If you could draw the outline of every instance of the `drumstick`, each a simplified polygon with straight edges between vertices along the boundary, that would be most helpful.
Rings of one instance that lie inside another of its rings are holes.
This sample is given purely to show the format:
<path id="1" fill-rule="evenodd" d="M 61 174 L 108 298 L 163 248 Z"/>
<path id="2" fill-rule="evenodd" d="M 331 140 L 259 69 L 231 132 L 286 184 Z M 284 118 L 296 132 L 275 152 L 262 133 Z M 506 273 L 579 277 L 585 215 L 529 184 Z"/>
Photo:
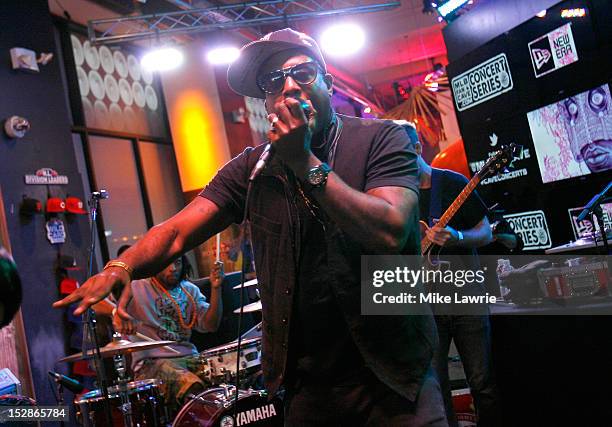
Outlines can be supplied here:
<path id="1" fill-rule="evenodd" d="M 221 237 L 221 233 L 217 233 L 216 238 L 216 262 L 219 262 L 220 260 L 220 251 Z"/>
<path id="2" fill-rule="evenodd" d="M 149 342 L 157 340 L 155 340 L 141 333 L 137 332 L 136 331 L 136 336 L 145 341 L 149 341 Z M 163 348 L 167 349 L 175 353 L 180 354 L 180 352 L 168 346 L 164 346 Z"/>

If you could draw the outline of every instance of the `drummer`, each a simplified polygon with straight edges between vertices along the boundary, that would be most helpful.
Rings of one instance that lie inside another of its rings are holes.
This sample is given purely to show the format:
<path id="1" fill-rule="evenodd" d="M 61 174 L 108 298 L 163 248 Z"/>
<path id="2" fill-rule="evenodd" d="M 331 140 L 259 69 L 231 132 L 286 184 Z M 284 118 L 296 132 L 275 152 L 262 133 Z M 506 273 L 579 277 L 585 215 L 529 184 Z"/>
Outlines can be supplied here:
<path id="1" fill-rule="evenodd" d="M 123 293 L 127 307 L 127 313 L 133 318 L 129 320 L 122 320 L 113 309 L 113 325 L 117 331 L 129 335 L 140 334 L 132 339 L 138 341 L 143 335 L 155 340 L 168 340 L 177 341 L 177 345 L 133 353 L 132 364 L 136 380 L 147 379 L 160 379 L 167 404 L 172 413 L 189 397 L 203 391 L 205 385 L 200 378 L 192 372 L 197 368 L 193 355 L 197 354 L 196 347 L 189 341 L 193 330 L 201 332 L 213 332 L 218 329 L 222 315 L 221 286 L 224 279 L 223 263 L 216 263 L 210 276 L 211 296 L 208 303 L 198 287 L 186 279 L 189 266 L 187 258 L 183 255 L 155 276 L 150 278 L 132 281 L 127 292 Z"/>

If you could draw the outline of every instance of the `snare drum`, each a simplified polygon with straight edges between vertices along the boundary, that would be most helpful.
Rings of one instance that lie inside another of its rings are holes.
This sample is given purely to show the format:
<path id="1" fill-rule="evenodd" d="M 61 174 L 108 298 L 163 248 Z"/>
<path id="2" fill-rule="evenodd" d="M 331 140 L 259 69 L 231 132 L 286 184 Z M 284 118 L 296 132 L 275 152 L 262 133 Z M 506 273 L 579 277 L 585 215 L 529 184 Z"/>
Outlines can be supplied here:
<path id="1" fill-rule="evenodd" d="M 247 374 L 251 374 L 261 369 L 261 337 L 256 338 L 241 340 L 241 350 L 239 356 L 237 350 L 237 342 L 233 342 L 225 345 L 208 349 L 202 352 L 199 357 L 200 364 L 199 375 L 207 380 L 214 385 L 225 383 L 229 383 L 235 378 L 237 359 L 239 357 L 241 372 L 243 371 Z"/>
<path id="2" fill-rule="evenodd" d="M 172 427 L 216 427 L 253 426 L 278 427 L 283 426 L 283 403 L 279 397 L 268 401 L 265 391 L 243 390 L 239 391 L 237 419 L 234 418 L 235 409 L 234 408 L 235 400 L 234 387 L 226 386 L 205 391 L 194 398 L 183 407 L 173 422 Z"/>
<path id="3" fill-rule="evenodd" d="M 127 389 L 128 397 L 131 404 L 132 424 L 136 426 L 162 426 L 166 424 L 166 413 L 163 397 L 160 392 L 160 381 L 155 378 L 127 383 Z M 75 401 L 77 409 L 77 418 L 82 425 L 88 427 L 110 426 L 106 421 L 105 410 L 105 400 L 101 395 L 101 390 L 97 389 L 84 394 L 81 398 Z M 124 426 L 123 414 L 121 410 L 122 402 L 119 386 L 108 387 L 112 419 L 112 426 Z"/>

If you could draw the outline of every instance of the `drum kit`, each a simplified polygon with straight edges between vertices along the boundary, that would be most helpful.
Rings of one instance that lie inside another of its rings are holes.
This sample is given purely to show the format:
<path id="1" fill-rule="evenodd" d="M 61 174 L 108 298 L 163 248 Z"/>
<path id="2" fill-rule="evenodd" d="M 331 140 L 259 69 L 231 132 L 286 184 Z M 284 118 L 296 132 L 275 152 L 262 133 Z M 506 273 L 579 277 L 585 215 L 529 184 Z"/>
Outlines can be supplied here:
<path id="1" fill-rule="evenodd" d="M 237 341 L 204 350 L 195 357 L 195 373 L 210 387 L 185 403 L 171 424 L 175 427 L 206 426 L 227 427 L 252 423 L 263 426 L 283 426 L 283 406 L 279 397 L 269 400 L 261 384 L 261 323 L 242 335 L 239 352 Z M 109 387 L 107 396 L 99 389 L 92 390 L 78 397 L 74 402 L 77 412 L 77 419 L 84 427 L 115 426 L 131 427 L 140 426 L 168 426 L 170 422 L 159 379 L 146 379 L 138 381 L 131 381 L 125 357 L 132 353 L 160 347 L 167 347 L 177 342 L 149 340 L 133 342 L 121 338 L 120 334 L 115 334 L 111 343 L 99 348 L 99 356 L 112 359 L 118 379 Z M 89 350 L 61 358 L 57 362 L 70 362 L 93 359 L 96 351 Z M 253 312 L 261 309 L 261 301 L 244 305 L 243 312 Z M 236 367 L 240 363 L 240 389 L 236 392 Z M 246 282 L 244 286 L 254 286 L 257 279 Z M 106 406 L 110 406 L 110 425 L 107 414 Z M 140 335 L 143 340 L 148 338 Z"/>

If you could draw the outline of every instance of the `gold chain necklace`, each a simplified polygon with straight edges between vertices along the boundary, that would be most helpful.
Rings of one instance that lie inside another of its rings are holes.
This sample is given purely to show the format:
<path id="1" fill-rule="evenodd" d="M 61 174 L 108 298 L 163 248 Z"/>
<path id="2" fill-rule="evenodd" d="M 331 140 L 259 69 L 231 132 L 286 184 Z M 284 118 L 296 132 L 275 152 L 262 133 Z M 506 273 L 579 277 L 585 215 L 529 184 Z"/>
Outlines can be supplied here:
<path id="1" fill-rule="evenodd" d="M 182 328 L 185 329 L 191 330 L 195 324 L 196 320 L 196 311 L 197 307 L 195 301 L 191 295 L 183 289 L 183 287 L 179 284 L 178 286 L 187 296 L 193 305 L 192 317 L 188 325 L 185 324 L 180 307 L 176 300 L 172 296 L 166 288 L 159 282 L 157 278 L 153 277 L 151 279 L 152 283 L 168 297 L 176 308 L 179 318 L 179 322 Z M 186 314 L 188 310 L 188 306 L 186 312 Z"/>

